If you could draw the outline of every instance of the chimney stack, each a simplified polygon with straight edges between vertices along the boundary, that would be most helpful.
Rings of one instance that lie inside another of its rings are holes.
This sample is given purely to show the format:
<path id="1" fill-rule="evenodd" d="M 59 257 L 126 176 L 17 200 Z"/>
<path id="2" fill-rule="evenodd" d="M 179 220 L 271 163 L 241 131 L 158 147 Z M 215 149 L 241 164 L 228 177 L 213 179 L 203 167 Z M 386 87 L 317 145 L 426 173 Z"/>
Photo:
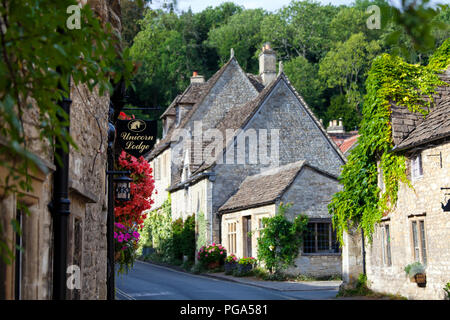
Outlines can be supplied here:
<path id="1" fill-rule="evenodd" d="M 193 75 L 191 78 L 191 84 L 194 83 L 204 83 L 205 81 L 205 80 L 204 76 L 200 75 L 195 71 L 194 70 Z"/>
<path id="2" fill-rule="evenodd" d="M 269 43 L 265 43 L 262 48 L 262 51 L 259 56 L 259 73 L 262 79 L 264 85 L 266 86 L 276 79 L 276 54 L 271 48 Z"/>

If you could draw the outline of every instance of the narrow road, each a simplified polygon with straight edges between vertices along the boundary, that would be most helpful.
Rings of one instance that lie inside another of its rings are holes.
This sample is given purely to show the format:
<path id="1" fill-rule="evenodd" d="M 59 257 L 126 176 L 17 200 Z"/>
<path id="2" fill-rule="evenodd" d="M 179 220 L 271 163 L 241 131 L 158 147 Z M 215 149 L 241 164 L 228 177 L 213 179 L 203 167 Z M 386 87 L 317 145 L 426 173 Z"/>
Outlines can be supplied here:
<path id="1" fill-rule="evenodd" d="M 127 274 L 116 277 L 116 299 L 121 300 L 265 300 L 332 299 L 337 295 L 337 290 L 285 291 L 281 291 L 217 279 L 199 275 L 195 275 L 174 270 L 164 267 L 139 261 L 136 261 L 133 269 Z"/>

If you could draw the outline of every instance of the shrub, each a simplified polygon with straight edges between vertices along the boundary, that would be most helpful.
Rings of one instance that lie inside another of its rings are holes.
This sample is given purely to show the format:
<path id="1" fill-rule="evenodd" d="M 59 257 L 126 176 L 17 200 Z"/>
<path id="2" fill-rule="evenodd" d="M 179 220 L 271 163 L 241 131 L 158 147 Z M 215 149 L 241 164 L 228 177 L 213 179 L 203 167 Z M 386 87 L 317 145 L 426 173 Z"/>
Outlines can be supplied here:
<path id="1" fill-rule="evenodd" d="M 227 255 L 225 247 L 224 248 L 221 244 L 217 244 L 213 243 L 210 245 L 201 247 L 197 254 L 197 257 L 200 264 L 204 266 L 209 265 L 207 264 L 217 262 L 221 265 L 223 264 L 226 256 Z"/>
<path id="2" fill-rule="evenodd" d="M 227 256 L 225 260 L 225 262 L 232 263 L 237 263 L 238 261 L 238 259 L 236 255 L 235 254 L 231 254 Z"/>
<path id="3" fill-rule="evenodd" d="M 187 256 L 189 261 L 192 262 L 195 260 L 195 245 L 196 247 L 195 238 L 195 215 L 190 215 L 192 216 L 187 217 L 184 223 L 183 229 L 181 233 L 181 237 L 182 241 L 181 246 L 183 255 Z"/>
<path id="4" fill-rule="evenodd" d="M 183 243 L 184 241 L 182 231 L 183 233 L 183 222 L 182 218 L 179 218 L 172 222 L 172 230 L 173 252 L 173 259 L 178 261 L 182 261 L 183 257 Z"/>
<path id="5" fill-rule="evenodd" d="M 252 265 L 256 264 L 257 262 L 256 258 L 252 257 L 246 257 L 239 259 L 238 264 L 243 265 L 249 264 Z"/>
<path id="6" fill-rule="evenodd" d="M 264 229 L 261 230 L 261 235 L 258 239 L 258 259 L 263 262 L 266 268 L 272 273 L 277 273 L 293 264 L 294 260 L 297 256 L 303 240 L 303 233 L 306 231 L 308 220 L 307 216 L 301 215 L 297 216 L 293 222 L 288 221 L 283 214 L 293 205 L 280 203 L 277 216 L 269 218 L 263 218 Z"/>

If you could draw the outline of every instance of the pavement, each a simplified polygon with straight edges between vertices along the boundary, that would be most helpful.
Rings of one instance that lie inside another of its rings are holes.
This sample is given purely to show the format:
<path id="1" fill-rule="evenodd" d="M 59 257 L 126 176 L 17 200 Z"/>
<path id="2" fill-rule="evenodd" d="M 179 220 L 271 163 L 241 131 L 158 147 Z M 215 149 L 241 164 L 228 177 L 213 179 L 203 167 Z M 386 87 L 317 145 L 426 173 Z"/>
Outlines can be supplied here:
<path id="1" fill-rule="evenodd" d="M 322 300 L 335 299 L 341 281 L 306 281 L 302 282 L 286 281 L 265 281 L 250 277 L 235 277 L 219 273 L 212 273 L 197 275 L 181 271 L 177 268 L 159 265 L 147 262 L 137 261 L 127 275 L 121 275 L 116 278 L 116 287 L 117 299 L 122 300 L 241 300 Z"/>

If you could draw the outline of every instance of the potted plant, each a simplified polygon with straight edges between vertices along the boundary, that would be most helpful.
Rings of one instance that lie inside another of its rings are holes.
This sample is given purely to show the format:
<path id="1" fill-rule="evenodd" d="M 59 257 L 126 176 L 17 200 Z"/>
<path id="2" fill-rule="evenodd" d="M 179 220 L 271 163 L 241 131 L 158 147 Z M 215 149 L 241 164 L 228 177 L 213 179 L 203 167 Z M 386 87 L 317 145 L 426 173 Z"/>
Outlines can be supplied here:
<path id="1" fill-rule="evenodd" d="M 415 282 L 419 285 L 423 285 L 426 284 L 426 279 L 425 268 L 420 262 L 416 262 L 411 264 L 410 264 L 405 267 L 404 270 L 410 279 L 411 282 Z"/>
<path id="2" fill-rule="evenodd" d="M 209 269 L 215 269 L 222 265 L 223 265 L 226 255 L 227 255 L 225 247 L 220 244 L 213 243 L 207 246 L 202 246 L 199 250 L 197 254 L 198 261 L 204 266 L 205 266 Z"/>
<path id="3" fill-rule="evenodd" d="M 230 255 L 226 257 L 224 266 L 225 272 L 225 274 L 231 274 L 235 269 L 237 265 L 238 259 L 235 254 L 230 254 Z"/>
<path id="4" fill-rule="evenodd" d="M 245 257 L 238 260 L 237 270 L 238 274 L 245 274 L 252 270 L 253 266 L 256 264 L 256 258 L 252 257 Z"/>

